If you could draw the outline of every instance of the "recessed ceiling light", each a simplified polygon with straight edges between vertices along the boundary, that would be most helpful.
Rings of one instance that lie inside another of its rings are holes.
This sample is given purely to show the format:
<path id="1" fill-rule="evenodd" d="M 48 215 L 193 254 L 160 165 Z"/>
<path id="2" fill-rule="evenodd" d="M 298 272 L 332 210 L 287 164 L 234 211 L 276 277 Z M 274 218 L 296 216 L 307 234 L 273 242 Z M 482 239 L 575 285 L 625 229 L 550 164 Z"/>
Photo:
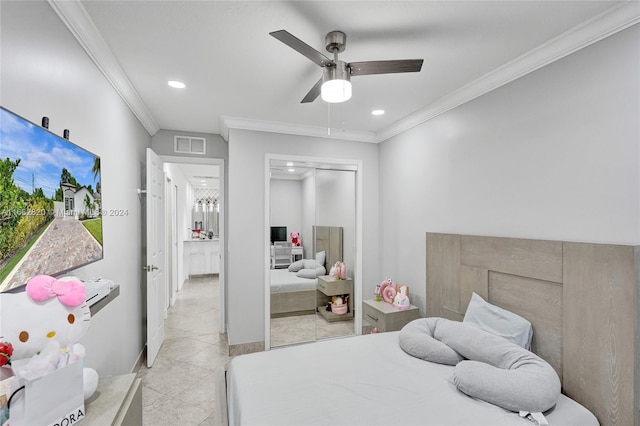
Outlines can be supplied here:
<path id="1" fill-rule="evenodd" d="M 295 169 L 293 168 L 288 169 L 289 172 L 295 172 Z"/>
<path id="2" fill-rule="evenodd" d="M 177 81 L 171 80 L 173 81 L 168 81 L 168 84 L 170 87 L 177 88 L 181 89 L 186 87 L 186 86 L 183 82 Z"/>
<path id="3" fill-rule="evenodd" d="M 371 112 L 371 114 L 375 116 L 382 115 L 386 112 L 385 111 L 381 109 L 376 109 Z"/>
<path id="4" fill-rule="evenodd" d="M 290 167 L 294 165 L 294 163 L 292 162 L 287 162 L 286 165 Z"/>

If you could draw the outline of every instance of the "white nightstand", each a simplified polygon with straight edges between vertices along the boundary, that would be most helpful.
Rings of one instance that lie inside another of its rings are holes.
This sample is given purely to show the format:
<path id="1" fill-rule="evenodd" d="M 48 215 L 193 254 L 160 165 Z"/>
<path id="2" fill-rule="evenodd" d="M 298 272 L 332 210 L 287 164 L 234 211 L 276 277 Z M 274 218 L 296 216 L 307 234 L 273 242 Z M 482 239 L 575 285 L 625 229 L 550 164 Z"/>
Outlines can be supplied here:
<path id="1" fill-rule="evenodd" d="M 419 318 L 419 311 L 418 307 L 411 305 L 409 309 L 405 310 L 396 309 L 392 304 L 383 301 L 369 300 L 363 300 L 363 319 L 377 328 L 382 332 L 399 330 L 410 321 Z"/>

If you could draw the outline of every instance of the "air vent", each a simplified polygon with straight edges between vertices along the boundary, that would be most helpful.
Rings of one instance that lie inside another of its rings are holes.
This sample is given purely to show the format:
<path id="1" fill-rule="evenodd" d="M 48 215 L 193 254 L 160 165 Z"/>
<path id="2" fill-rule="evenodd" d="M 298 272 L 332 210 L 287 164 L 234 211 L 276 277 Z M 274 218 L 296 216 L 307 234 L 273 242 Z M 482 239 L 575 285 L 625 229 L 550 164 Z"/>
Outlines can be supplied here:
<path id="1" fill-rule="evenodd" d="M 183 136 L 174 136 L 174 149 L 175 153 L 188 154 L 195 154 L 202 155 L 206 154 L 206 138 Z"/>

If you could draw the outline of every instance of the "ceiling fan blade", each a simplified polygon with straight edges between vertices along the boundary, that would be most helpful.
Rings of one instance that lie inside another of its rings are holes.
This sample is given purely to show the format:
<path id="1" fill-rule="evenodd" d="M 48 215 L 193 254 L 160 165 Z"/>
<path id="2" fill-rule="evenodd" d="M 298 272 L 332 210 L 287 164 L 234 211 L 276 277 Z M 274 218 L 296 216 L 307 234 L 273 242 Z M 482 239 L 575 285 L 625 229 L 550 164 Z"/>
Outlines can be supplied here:
<path id="1" fill-rule="evenodd" d="M 321 77 L 305 96 L 302 100 L 301 103 L 308 103 L 312 102 L 319 96 L 321 92 L 321 88 L 323 80 Z"/>
<path id="2" fill-rule="evenodd" d="M 351 75 L 354 76 L 378 74 L 414 72 L 420 72 L 423 63 L 423 59 L 413 59 L 411 60 L 391 60 L 375 61 L 353 62 L 348 64 L 351 69 Z"/>
<path id="3" fill-rule="evenodd" d="M 318 65 L 323 67 L 330 63 L 334 62 L 324 55 L 301 40 L 291 34 L 285 30 L 279 30 L 269 33 L 274 37 L 303 55 Z"/>

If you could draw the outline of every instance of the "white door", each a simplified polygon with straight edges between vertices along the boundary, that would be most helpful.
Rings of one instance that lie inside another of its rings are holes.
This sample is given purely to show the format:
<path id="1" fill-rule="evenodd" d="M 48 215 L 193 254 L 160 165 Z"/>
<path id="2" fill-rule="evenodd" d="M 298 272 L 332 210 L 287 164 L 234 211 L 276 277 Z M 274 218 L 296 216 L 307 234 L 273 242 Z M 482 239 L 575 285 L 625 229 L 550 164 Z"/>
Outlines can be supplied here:
<path id="1" fill-rule="evenodd" d="M 147 170 L 146 175 L 147 182 L 146 195 L 146 231 L 147 235 L 146 242 L 147 264 L 143 267 L 147 272 L 147 368 L 152 366 L 163 342 L 165 334 L 164 327 L 164 313 L 166 305 L 165 299 L 166 293 L 165 253 L 164 254 L 165 238 L 164 233 L 166 228 L 164 222 L 165 211 L 164 196 L 164 184 L 165 180 L 162 159 L 147 147 L 146 166 Z"/>

